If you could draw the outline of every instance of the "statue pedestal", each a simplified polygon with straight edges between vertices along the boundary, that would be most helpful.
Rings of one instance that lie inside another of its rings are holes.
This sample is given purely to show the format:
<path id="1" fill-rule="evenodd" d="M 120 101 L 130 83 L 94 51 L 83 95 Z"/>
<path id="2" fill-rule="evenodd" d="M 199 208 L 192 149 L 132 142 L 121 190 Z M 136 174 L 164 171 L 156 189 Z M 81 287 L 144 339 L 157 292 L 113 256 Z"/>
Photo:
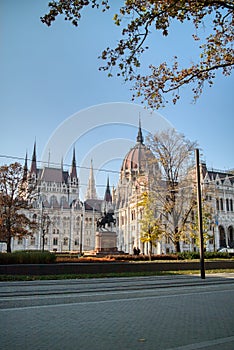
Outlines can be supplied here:
<path id="1" fill-rule="evenodd" d="M 98 231 L 96 232 L 95 251 L 98 253 L 110 253 L 117 252 L 117 235 L 115 232 L 107 231 Z"/>

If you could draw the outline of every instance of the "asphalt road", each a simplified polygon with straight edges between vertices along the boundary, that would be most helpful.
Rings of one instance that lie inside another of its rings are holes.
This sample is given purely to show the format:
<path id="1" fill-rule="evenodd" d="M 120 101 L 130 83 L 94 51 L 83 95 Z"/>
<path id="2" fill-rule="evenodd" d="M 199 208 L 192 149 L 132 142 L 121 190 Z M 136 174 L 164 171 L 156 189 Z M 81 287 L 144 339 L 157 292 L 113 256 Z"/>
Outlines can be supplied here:
<path id="1" fill-rule="evenodd" d="M 104 279 L 19 282 L 0 282 L 0 349 L 19 350 L 61 350 L 92 350 L 136 350 L 140 349 L 149 350 L 190 350 L 194 349 L 225 350 L 234 350 L 234 274 L 224 275 L 207 276 L 205 280 L 201 280 L 199 276 L 162 276 L 130 278 L 114 278 Z"/>

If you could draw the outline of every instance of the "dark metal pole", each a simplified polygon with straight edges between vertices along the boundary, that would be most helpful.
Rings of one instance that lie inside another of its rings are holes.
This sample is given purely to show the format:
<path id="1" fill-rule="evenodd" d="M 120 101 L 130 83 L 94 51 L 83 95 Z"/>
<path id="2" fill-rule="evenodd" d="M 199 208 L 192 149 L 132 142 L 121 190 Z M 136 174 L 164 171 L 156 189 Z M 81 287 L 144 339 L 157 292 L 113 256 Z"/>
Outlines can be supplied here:
<path id="1" fill-rule="evenodd" d="M 83 214 L 81 214 L 81 223 L 80 238 L 80 255 L 82 255 L 82 247 L 83 233 Z"/>
<path id="2" fill-rule="evenodd" d="M 195 149 L 196 168 L 197 186 L 197 200 L 198 216 L 198 220 L 200 239 L 200 270 L 201 278 L 204 279 L 205 279 L 205 275 L 204 256 L 204 246 L 203 233 L 202 214 L 202 207 L 201 192 L 200 173 L 200 168 L 199 153 L 199 149 Z"/>

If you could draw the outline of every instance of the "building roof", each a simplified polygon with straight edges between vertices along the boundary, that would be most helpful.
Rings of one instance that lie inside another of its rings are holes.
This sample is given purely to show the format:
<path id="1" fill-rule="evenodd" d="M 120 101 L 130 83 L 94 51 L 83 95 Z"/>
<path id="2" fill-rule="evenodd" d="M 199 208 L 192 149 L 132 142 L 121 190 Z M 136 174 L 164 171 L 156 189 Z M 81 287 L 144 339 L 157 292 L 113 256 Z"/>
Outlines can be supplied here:
<path id="1" fill-rule="evenodd" d="M 140 174 L 145 173 L 148 167 L 149 163 L 149 159 L 153 157 L 153 155 L 151 151 L 145 146 L 143 137 L 142 135 L 141 126 L 139 123 L 139 126 L 136 145 L 130 149 L 130 150 L 126 155 L 122 163 L 121 172 L 123 177 L 126 174 Z"/>
<path id="2" fill-rule="evenodd" d="M 60 168 L 58 168 L 44 167 L 41 171 L 39 175 L 41 181 L 50 182 L 61 183 L 66 182 L 66 177 L 68 177 L 66 173 Z"/>

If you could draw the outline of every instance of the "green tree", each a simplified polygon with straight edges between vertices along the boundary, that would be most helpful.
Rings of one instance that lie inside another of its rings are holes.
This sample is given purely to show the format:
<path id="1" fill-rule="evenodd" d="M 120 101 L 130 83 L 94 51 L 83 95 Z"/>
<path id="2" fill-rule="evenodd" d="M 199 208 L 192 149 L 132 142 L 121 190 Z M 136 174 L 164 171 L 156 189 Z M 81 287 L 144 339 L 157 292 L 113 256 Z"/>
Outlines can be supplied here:
<path id="1" fill-rule="evenodd" d="M 210 223 L 212 219 L 212 207 L 209 205 L 203 200 L 202 209 L 202 227 L 203 233 L 204 247 L 209 240 L 210 240 L 211 236 L 209 235 L 210 227 Z M 196 210 L 194 214 L 193 212 L 193 220 L 191 220 L 189 227 L 190 233 L 190 237 L 192 238 L 194 243 L 196 247 L 200 247 L 200 237 L 199 233 L 198 216 L 197 212 Z"/>
<path id="2" fill-rule="evenodd" d="M 7 252 L 11 252 L 11 239 L 15 237 L 22 237 L 26 235 L 31 234 L 32 230 L 36 227 L 34 222 L 33 222 L 27 217 L 26 212 L 30 208 L 29 199 L 29 194 L 26 193 L 26 186 L 25 182 L 26 180 L 24 171 L 22 167 L 19 163 L 13 163 L 8 166 L 6 165 L 0 167 L 0 240 L 7 242 Z"/>
<path id="3" fill-rule="evenodd" d="M 191 212 L 196 205 L 196 192 L 194 186 L 194 179 L 189 175 L 189 171 L 193 164 L 193 154 L 196 143 L 186 139 L 183 134 L 178 133 L 173 128 L 153 135 L 149 135 L 147 144 L 153 155 L 150 160 L 157 163 L 160 171 L 150 179 L 149 189 L 154 199 L 154 205 L 159 217 L 165 226 L 165 236 L 174 244 L 176 252 L 180 252 L 180 241 L 186 240 L 187 230 L 187 225 Z"/>
<path id="4" fill-rule="evenodd" d="M 159 219 L 155 217 L 156 213 L 155 214 L 154 202 L 150 192 L 142 192 L 140 200 L 138 204 L 139 206 L 143 207 L 143 216 L 141 221 L 140 219 L 141 229 L 141 242 L 145 244 L 145 243 L 149 244 L 149 258 L 151 261 L 152 248 L 157 245 L 157 240 L 162 236 L 163 232 L 162 225 Z"/>
<path id="5" fill-rule="evenodd" d="M 233 0 L 165 0 L 161 1 L 149 0 L 127 0 L 122 2 L 119 12 L 113 18 L 115 24 L 121 28 L 120 38 L 115 48 L 107 47 L 102 53 L 101 58 L 107 62 L 100 69 L 108 72 L 109 76 L 115 74 L 133 82 L 134 98 L 142 96 L 151 108 L 159 108 L 171 99 L 175 104 L 180 97 L 180 87 L 187 85 L 191 86 L 195 100 L 199 97 L 203 90 L 205 83 L 212 86 L 217 71 L 221 71 L 226 76 L 230 75 L 234 64 L 234 59 L 232 43 L 234 38 L 233 29 L 233 19 L 234 5 Z M 174 55 L 170 60 L 156 65 L 152 62 L 149 62 L 148 70 L 144 69 L 147 74 L 142 74 L 140 70 L 143 54 L 148 48 L 147 40 L 155 30 L 165 37 L 169 35 L 173 22 L 184 23 L 188 22 L 193 23 L 194 33 L 191 39 L 197 43 L 200 54 L 188 67 L 180 66 L 180 59 Z M 110 1 L 90 0 L 54 0 L 49 3 L 49 12 L 40 20 L 50 26 L 59 14 L 63 16 L 77 27 L 86 7 L 99 8 L 103 11 L 110 10 Z M 205 28 L 207 33 L 203 39 Z"/>

